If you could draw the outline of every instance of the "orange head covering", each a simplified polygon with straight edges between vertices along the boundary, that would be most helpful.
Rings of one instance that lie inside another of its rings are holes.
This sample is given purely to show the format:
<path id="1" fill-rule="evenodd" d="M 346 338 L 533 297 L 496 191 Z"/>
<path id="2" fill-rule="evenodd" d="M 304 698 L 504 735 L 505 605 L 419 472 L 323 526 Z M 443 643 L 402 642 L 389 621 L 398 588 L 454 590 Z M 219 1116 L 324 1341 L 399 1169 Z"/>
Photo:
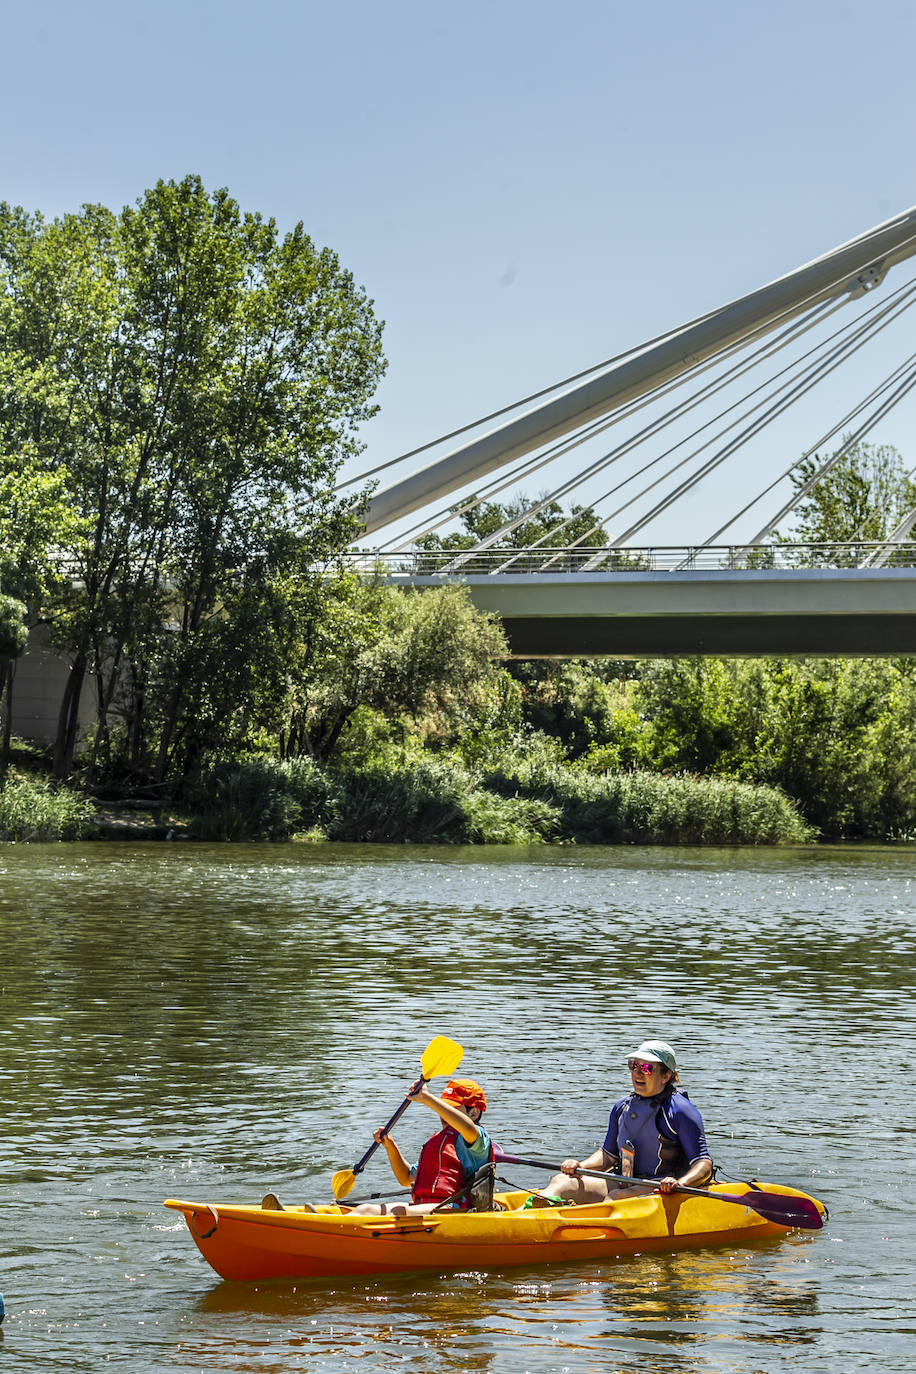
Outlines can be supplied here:
<path id="1" fill-rule="evenodd" d="M 481 1112 L 485 1112 L 487 1108 L 487 1101 L 484 1091 L 476 1081 L 469 1079 L 451 1079 L 441 1094 L 442 1098 L 452 1101 L 468 1109 L 478 1108 Z"/>

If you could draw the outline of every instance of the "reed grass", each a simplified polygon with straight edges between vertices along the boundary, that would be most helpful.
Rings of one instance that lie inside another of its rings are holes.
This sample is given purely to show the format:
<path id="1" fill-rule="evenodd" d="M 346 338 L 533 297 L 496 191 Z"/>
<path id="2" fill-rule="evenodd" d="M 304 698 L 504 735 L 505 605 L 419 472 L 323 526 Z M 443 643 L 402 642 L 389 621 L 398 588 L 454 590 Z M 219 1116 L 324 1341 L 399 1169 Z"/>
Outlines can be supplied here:
<path id="1" fill-rule="evenodd" d="M 576 843 L 741 845 L 807 843 L 817 834 L 802 818 L 790 799 L 777 789 L 718 778 L 700 778 L 689 774 L 667 775 L 642 772 L 594 774 L 562 765 L 530 766 L 523 762 L 509 772 L 501 769 L 487 776 L 486 785 L 501 793 L 536 798 L 561 808 L 564 838 Z"/>
<path id="2" fill-rule="evenodd" d="M 285 761 L 257 759 L 219 765 L 202 778 L 195 795 L 190 827 L 195 838 L 212 841 L 283 840 L 301 831 L 323 829 L 336 813 L 338 790 L 334 778 L 309 759 Z"/>
<path id="3" fill-rule="evenodd" d="M 326 772 L 309 760 L 281 763 L 263 759 L 219 766 L 200 782 L 189 829 L 196 839 L 211 841 L 280 840 L 296 837 L 354 842 L 511 844 L 539 844 L 560 837 L 561 815 L 559 807 L 539 799 L 500 795 L 480 788 L 476 775 L 452 759 L 429 758 L 405 761 L 399 769 L 377 767 Z"/>
<path id="4" fill-rule="evenodd" d="M 787 797 L 775 788 L 722 779 L 640 772 L 595 774 L 535 753 L 530 759 L 521 754 L 483 776 L 449 756 L 405 760 L 399 769 L 377 767 L 328 772 L 307 759 L 288 764 L 262 760 L 218 767 L 203 783 L 191 829 L 196 838 L 212 840 L 284 840 L 296 835 L 352 842 L 505 844 L 540 843 L 738 845 L 806 843 L 816 836 Z"/>
<path id="5" fill-rule="evenodd" d="M 78 794 L 40 777 L 26 777 L 10 774 L 0 790 L 0 841 L 31 842 L 72 840 L 89 837 L 94 825 L 95 811 L 91 802 Z"/>
<path id="6" fill-rule="evenodd" d="M 337 819 L 327 827 L 328 838 L 341 840 L 426 843 L 539 844 L 559 834 L 559 809 L 548 803 L 532 799 L 500 796 L 481 789 L 474 774 L 451 760 L 431 759 L 413 763 L 394 774 L 383 770 L 351 771 L 341 777 L 341 804 Z"/>

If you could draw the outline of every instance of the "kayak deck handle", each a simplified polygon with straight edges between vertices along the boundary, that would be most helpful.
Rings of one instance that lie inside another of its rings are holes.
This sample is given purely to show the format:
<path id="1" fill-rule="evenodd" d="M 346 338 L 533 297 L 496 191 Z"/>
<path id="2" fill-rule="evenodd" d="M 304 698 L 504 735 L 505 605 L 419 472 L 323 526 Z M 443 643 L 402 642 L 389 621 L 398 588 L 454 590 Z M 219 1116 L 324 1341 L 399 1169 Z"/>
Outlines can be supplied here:
<path id="1" fill-rule="evenodd" d="M 201 1232 L 194 1226 L 194 1217 L 198 1214 L 192 1211 L 187 1218 L 189 1228 L 197 1238 L 203 1240 L 208 1238 L 214 1234 L 219 1224 L 219 1216 L 215 1207 L 208 1205 L 206 1210 L 213 1216 L 213 1225 L 207 1232 Z"/>

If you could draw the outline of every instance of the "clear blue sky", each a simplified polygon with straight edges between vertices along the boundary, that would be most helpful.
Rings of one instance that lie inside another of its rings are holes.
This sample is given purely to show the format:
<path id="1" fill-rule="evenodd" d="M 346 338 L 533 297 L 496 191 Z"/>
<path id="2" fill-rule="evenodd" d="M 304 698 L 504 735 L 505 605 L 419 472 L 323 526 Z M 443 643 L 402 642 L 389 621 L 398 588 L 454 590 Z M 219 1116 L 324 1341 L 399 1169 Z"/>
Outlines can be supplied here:
<path id="1" fill-rule="evenodd" d="M 389 372 L 378 396 L 383 412 L 365 431 L 367 467 L 755 288 L 916 202 L 913 72 L 916 9 L 910 0 L 773 0 L 765 6 L 702 0 L 691 5 L 493 0 L 446 7 L 412 0 L 340 0 L 334 5 L 288 0 L 162 0 L 154 6 L 96 1 L 35 0 L 4 13 L 4 78 L 0 92 L 1 197 L 52 216 L 94 200 L 118 209 L 158 179 L 198 172 L 210 188 L 226 185 L 244 207 L 273 215 L 284 229 L 301 219 L 316 243 L 330 245 L 372 297 L 384 321 Z M 891 416 L 878 436 L 916 463 L 911 410 Z"/>

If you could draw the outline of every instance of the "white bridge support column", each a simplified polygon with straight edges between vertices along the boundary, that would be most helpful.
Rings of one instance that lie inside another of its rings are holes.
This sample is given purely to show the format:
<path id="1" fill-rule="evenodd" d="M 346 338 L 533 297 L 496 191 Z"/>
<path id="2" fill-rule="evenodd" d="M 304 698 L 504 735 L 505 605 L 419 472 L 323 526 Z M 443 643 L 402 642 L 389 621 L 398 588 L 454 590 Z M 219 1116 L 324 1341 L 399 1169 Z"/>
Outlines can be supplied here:
<path id="1" fill-rule="evenodd" d="M 774 329 L 822 302 L 843 294 L 860 295 L 880 282 L 889 267 L 916 252 L 916 211 L 914 207 L 787 275 L 633 353 L 614 367 L 444 456 L 435 463 L 377 493 L 369 501 L 364 519 L 366 533 L 371 533 L 541 447 L 647 393 L 758 330 Z"/>

